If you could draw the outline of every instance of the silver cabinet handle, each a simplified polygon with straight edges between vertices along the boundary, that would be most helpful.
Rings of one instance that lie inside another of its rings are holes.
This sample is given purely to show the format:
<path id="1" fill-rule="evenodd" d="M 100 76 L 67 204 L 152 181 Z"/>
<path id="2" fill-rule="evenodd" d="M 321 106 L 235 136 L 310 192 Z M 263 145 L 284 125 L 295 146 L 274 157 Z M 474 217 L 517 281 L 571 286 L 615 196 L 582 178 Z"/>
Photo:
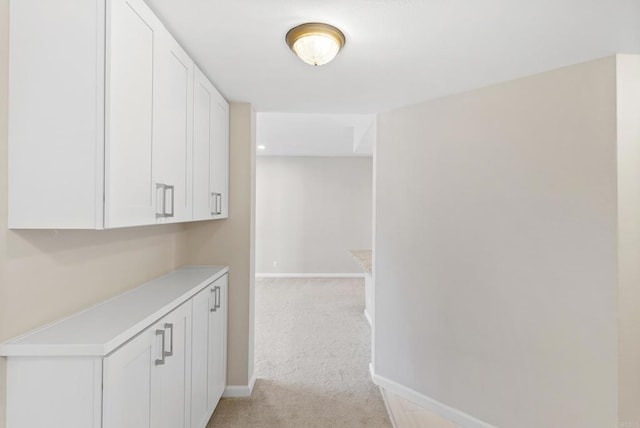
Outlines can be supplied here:
<path id="1" fill-rule="evenodd" d="M 155 360 L 155 365 L 164 365 L 165 363 L 165 354 L 164 350 L 165 346 L 165 331 L 163 330 L 157 330 L 155 331 L 156 337 L 160 335 L 162 339 L 161 352 L 161 358 Z"/>
<path id="2" fill-rule="evenodd" d="M 158 190 L 162 188 L 162 212 L 160 213 L 156 212 L 156 218 L 162 218 L 167 217 L 166 210 L 166 191 L 167 185 L 162 183 L 156 183 L 156 196 L 157 198 Z M 156 200 L 156 205 L 157 207 L 158 203 Z"/>
<path id="3" fill-rule="evenodd" d="M 165 356 L 166 357 L 169 357 L 173 355 L 174 330 L 173 329 L 174 325 L 171 323 L 165 323 L 164 326 L 165 329 L 169 329 L 171 333 L 170 346 L 170 348 L 168 352 L 164 350 L 164 342 L 163 345 L 163 360 Z"/>
<path id="4" fill-rule="evenodd" d="M 213 287 L 211 290 L 212 293 L 214 293 L 213 296 L 213 307 L 209 309 L 209 312 L 214 312 L 218 309 L 216 306 L 216 288 L 218 287 Z"/>
<path id="5" fill-rule="evenodd" d="M 220 285 L 215 287 L 216 291 L 216 300 L 215 305 L 216 311 L 219 307 L 220 309 L 221 302 L 220 304 L 221 296 L 221 289 Z"/>
<path id="6" fill-rule="evenodd" d="M 221 212 L 222 198 L 221 200 L 222 195 L 221 193 L 211 192 L 211 195 L 213 199 L 212 202 L 212 209 L 211 214 L 213 215 L 217 215 L 221 214 Z"/>
<path id="7" fill-rule="evenodd" d="M 165 185 L 164 190 L 164 200 L 163 209 L 166 209 L 165 205 L 166 205 L 166 194 L 167 190 L 171 190 L 171 209 L 170 213 L 165 213 L 165 217 L 174 217 L 174 209 L 175 203 L 174 205 L 175 195 L 175 186 L 173 185 Z"/>

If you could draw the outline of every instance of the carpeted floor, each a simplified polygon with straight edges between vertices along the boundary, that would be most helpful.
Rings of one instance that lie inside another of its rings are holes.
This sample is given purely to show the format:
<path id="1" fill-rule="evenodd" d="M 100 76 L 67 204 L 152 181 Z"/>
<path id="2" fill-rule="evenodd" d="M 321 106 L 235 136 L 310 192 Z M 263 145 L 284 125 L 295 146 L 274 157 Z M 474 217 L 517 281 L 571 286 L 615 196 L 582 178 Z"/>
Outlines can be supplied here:
<path id="1" fill-rule="evenodd" d="M 379 389 L 371 382 L 368 369 L 370 358 L 370 329 L 363 315 L 364 303 L 364 283 L 362 279 L 279 278 L 256 280 L 256 373 L 258 378 L 251 399 L 222 399 L 207 428 L 248 427 L 273 428 L 340 427 L 391 427 Z"/>

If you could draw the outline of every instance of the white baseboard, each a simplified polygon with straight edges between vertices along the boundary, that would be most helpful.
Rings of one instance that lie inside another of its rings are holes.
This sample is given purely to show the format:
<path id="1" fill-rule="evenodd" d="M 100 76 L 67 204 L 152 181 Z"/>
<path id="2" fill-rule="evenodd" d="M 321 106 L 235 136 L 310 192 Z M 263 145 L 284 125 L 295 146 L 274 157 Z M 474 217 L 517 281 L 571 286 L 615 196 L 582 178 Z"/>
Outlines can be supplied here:
<path id="1" fill-rule="evenodd" d="M 250 381 L 248 385 L 228 385 L 225 389 L 223 393 L 223 397 L 230 398 L 246 398 L 251 396 L 256 382 L 256 377 L 254 376 Z"/>
<path id="2" fill-rule="evenodd" d="M 396 382 L 376 374 L 371 363 L 369 367 L 372 379 L 375 384 L 386 390 L 408 400 L 425 409 L 433 412 L 457 424 L 463 428 L 497 428 L 491 425 L 463 412 L 417 392 Z"/>
<path id="3" fill-rule="evenodd" d="M 373 326 L 372 320 L 368 311 L 365 308 L 364 313 L 364 315 L 370 326 Z"/>
<path id="4" fill-rule="evenodd" d="M 395 417 L 388 402 L 387 395 L 382 387 L 378 387 L 380 391 L 385 407 L 386 410 L 393 428 L 398 428 L 397 424 L 395 420 Z M 370 365 L 370 370 L 371 368 L 371 363 Z"/>
<path id="5" fill-rule="evenodd" d="M 257 278 L 294 278 L 298 277 L 303 278 L 310 278 L 308 277 L 317 278 L 364 278 L 366 273 L 256 273 L 255 276 Z"/>

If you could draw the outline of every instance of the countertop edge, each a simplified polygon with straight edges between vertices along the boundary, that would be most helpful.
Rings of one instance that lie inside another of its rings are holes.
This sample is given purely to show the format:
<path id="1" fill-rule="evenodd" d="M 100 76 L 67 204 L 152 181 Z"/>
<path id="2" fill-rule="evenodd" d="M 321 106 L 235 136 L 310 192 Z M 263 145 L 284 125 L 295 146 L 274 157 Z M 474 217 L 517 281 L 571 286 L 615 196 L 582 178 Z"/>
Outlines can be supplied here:
<path id="1" fill-rule="evenodd" d="M 229 266 L 202 266 L 186 266 L 172 271 L 158 278 L 148 281 L 122 293 L 90 307 L 10 339 L 4 343 L 0 343 L 0 357 L 43 357 L 47 356 L 74 357 L 103 357 L 109 354 L 139 334 L 158 320 L 187 301 L 210 284 L 229 272 Z M 169 303 L 161 307 L 148 316 L 123 331 L 107 342 L 102 344 L 83 344 L 79 345 L 69 344 L 22 344 L 14 342 L 61 323 L 77 315 L 91 310 L 112 300 L 123 296 L 154 281 L 182 270 L 198 268 L 219 268 L 219 270 L 196 285 Z"/>

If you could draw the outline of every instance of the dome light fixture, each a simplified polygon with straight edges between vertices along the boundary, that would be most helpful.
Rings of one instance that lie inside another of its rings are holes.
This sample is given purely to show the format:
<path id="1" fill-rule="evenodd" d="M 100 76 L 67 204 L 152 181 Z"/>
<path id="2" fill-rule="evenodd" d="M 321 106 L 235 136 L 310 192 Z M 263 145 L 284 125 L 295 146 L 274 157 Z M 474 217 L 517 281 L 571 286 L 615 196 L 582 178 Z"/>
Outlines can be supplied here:
<path id="1" fill-rule="evenodd" d="M 345 35 L 337 28 L 328 24 L 312 22 L 299 25 L 289 30 L 286 35 L 286 43 L 290 48 L 300 59 L 309 64 L 316 66 L 325 64 L 334 59 L 345 43 Z"/>

